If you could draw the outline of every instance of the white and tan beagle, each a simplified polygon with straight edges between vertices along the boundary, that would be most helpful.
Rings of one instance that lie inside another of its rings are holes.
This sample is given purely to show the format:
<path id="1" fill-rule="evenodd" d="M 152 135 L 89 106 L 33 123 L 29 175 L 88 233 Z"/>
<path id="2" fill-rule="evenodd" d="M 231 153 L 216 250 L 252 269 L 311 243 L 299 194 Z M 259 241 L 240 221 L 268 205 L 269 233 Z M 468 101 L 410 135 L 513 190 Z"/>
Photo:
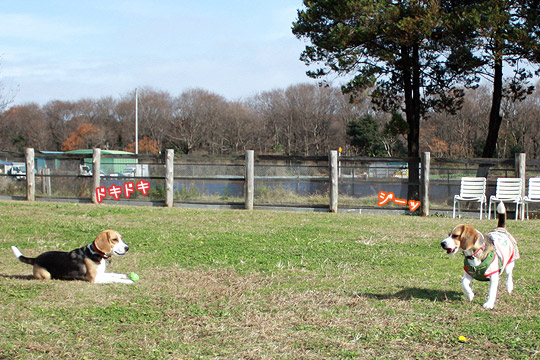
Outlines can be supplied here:
<path id="1" fill-rule="evenodd" d="M 106 230 L 101 232 L 91 244 L 68 252 L 56 251 L 52 251 L 46 252 L 34 258 L 24 257 L 17 247 L 11 246 L 15 255 L 21 262 L 33 265 L 33 274 L 36 279 L 43 280 L 53 279 L 70 280 L 84 280 L 93 283 L 117 283 L 132 284 L 133 282 L 125 274 L 107 273 L 106 270 L 107 263 L 112 254 L 122 256 L 126 254 L 129 249 L 128 245 L 123 241 L 121 236 L 117 231 L 111 230 Z"/>
<path id="2" fill-rule="evenodd" d="M 507 277 L 506 286 L 509 295 L 513 290 L 513 271 L 515 264 L 515 260 L 519 259 L 519 252 L 516 240 L 506 229 L 506 208 L 502 202 L 497 206 L 498 218 L 498 227 L 484 235 L 470 225 L 459 225 L 454 228 L 446 239 L 441 242 L 441 246 L 449 254 L 455 254 L 461 250 L 464 256 L 464 273 L 462 283 L 463 290 L 469 301 L 473 301 L 474 295 L 471 285 L 473 279 L 481 281 L 490 281 L 488 300 L 482 305 L 487 309 L 494 309 L 500 275 L 504 271 Z"/>

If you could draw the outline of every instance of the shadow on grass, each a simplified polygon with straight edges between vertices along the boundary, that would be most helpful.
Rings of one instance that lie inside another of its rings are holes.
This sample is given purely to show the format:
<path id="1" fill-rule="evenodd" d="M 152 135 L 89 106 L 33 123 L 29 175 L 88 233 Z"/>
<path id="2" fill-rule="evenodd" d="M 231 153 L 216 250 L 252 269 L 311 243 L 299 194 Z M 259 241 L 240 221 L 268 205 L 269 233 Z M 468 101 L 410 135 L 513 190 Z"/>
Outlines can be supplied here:
<path id="1" fill-rule="evenodd" d="M 376 299 L 380 300 L 393 299 L 405 300 L 416 299 L 421 299 L 435 301 L 454 301 L 462 299 L 463 293 L 455 291 L 446 291 L 429 289 L 421 288 L 405 288 L 393 294 L 381 294 L 365 293 L 361 293 L 355 294 L 360 297 Z"/>
<path id="2" fill-rule="evenodd" d="M 2 279 L 6 279 L 23 280 L 34 280 L 34 277 L 31 275 L 12 275 L 0 274 L 0 278 Z"/>

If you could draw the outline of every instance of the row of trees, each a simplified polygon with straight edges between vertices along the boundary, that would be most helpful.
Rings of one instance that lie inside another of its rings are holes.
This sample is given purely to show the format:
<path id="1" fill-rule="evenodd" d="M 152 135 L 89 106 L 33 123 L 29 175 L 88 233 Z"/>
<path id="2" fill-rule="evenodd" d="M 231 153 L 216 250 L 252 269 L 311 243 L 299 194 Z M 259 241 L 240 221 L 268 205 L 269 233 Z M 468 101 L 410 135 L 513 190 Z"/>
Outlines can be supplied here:
<path id="1" fill-rule="evenodd" d="M 188 90 L 175 97 L 166 92 L 147 88 L 139 91 L 139 153 L 158 153 L 170 147 L 184 153 L 232 154 L 253 148 L 257 153 L 296 155 L 325 155 L 329 150 L 343 147 L 345 155 L 380 156 L 407 156 L 408 125 L 399 112 L 387 113 L 376 110 L 367 94 L 359 95 L 353 103 L 338 88 L 299 84 L 287 88 L 264 92 L 242 101 L 229 101 L 220 96 L 201 89 Z M 119 98 L 86 99 L 75 101 L 52 101 L 42 106 L 33 103 L 11 107 L 0 114 L 0 150 L 23 151 L 26 146 L 42 150 L 57 150 L 62 151 L 95 147 L 135 151 L 135 101 L 133 92 Z M 490 87 L 484 86 L 477 89 L 466 91 L 461 109 L 453 114 L 430 112 L 422 118 L 420 151 L 429 151 L 440 157 L 481 157 L 487 134 L 487 120 L 489 116 Z M 496 156 L 510 157 L 517 151 L 527 152 L 531 157 L 540 157 L 540 120 L 540 92 L 536 91 L 524 99 L 502 98 L 502 124 Z"/>
<path id="2" fill-rule="evenodd" d="M 167 148 L 173 148 L 182 153 L 201 152 L 212 154 L 238 153 L 248 149 L 254 149 L 259 153 L 307 154 L 324 154 L 328 149 L 343 146 L 346 142 L 345 128 L 349 120 L 359 116 L 363 112 L 358 105 L 350 106 L 339 89 L 300 84 L 285 89 L 265 92 L 244 101 L 228 101 L 223 97 L 201 89 L 190 89 L 175 97 L 166 92 L 147 88 L 139 91 L 138 106 L 140 152 L 160 152 Z M 97 100 L 87 99 L 72 102 L 52 101 L 42 106 L 31 104 L 11 107 L 0 115 L 0 149 L 19 151 L 29 146 L 45 150 L 72 150 L 77 148 L 134 149 L 135 135 L 135 99 L 132 93 L 116 99 L 110 97 Z"/>

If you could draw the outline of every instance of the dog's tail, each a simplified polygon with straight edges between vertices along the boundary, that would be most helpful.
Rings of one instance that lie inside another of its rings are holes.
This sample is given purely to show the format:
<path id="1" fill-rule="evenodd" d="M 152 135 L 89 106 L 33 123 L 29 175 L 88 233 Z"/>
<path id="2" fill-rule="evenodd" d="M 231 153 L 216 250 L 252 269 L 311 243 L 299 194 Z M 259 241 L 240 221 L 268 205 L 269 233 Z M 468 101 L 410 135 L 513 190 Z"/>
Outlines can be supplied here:
<path id="1" fill-rule="evenodd" d="M 11 248 L 16 257 L 22 262 L 27 264 L 34 265 L 35 262 L 35 258 L 30 258 L 23 256 L 23 255 L 17 247 L 13 246 Z"/>
<path id="2" fill-rule="evenodd" d="M 505 228 L 506 222 L 506 210 L 505 206 L 503 202 L 500 202 L 497 207 L 498 219 L 498 227 Z"/>

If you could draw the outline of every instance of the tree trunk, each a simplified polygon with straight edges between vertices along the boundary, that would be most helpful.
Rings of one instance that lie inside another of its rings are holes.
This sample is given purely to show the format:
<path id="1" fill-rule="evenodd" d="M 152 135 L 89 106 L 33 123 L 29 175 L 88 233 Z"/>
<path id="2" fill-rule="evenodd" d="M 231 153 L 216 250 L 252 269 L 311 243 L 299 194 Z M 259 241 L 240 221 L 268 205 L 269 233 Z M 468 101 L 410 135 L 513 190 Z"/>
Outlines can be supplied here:
<path id="1" fill-rule="evenodd" d="M 402 53 L 404 62 L 403 69 L 403 73 L 405 97 L 405 111 L 409 130 L 407 138 L 408 146 L 408 192 L 407 199 L 418 201 L 420 196 L 419 163 L 420 116 L 421 112 L 420 101 L 420 85 L 421 87 L 418 47 L 419 46 L 415 45 L 411 48 L 407 47 L 402 47 Z M 412 59 L 408 54 L 412 50 Z"/>
<path id="2" fill-rule="evenodd" d="M 502 117 L 500 113 L 502 99 L 503 79 L 503 74 L 502 55 L 497 55 L 494 66 L 494 78 L 492 98 L 492 102 L 489 119 L 488 133 L 482 155 L 483 158 L 494 158 L 498 139 L 499 131 L 502 121 Z M 477 176 L 482 177 L 487 177 L 490 166 L 482 164 L 478 167 Z"/>

